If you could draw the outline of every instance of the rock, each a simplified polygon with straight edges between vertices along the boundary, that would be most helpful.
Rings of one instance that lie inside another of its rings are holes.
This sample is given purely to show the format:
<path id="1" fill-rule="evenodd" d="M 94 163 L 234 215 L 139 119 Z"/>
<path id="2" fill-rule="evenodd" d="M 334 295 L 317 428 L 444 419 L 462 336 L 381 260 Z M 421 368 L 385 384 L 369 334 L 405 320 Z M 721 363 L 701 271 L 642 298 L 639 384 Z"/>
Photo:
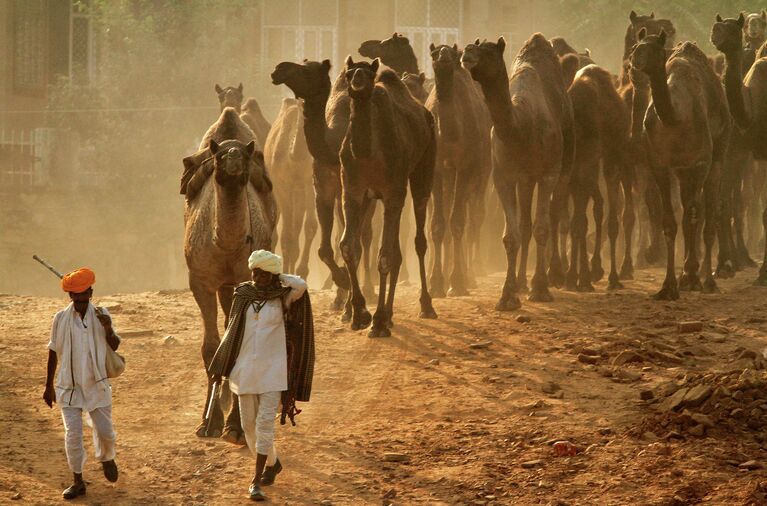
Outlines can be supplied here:
<path id="1" fill-rule="evenodd" d="M 618 367 L 616 367 L 613 372 L 613 376 L 617 378 L 622 380 L 632 382 L 641 380 L 641 374 L 636 372 Z"/>
<path id="2" fill-rule="evenodd" d="M 612 364 L 618 366 L 624 365 L 628 363 L 641 362 L 643 361 L 643 357 L 637 353 L 629 350 L 625 350 L 620 353 L 613 359 Z"/>
<path id="3" fill-rule="evenodd" d="M 610 367 L 606 366 L 597 366 L 596 370 L 601 376 L 608 377 L 612 377 L 613 373 L 612 369 Z"/>
<path id="4" fill-rule="evenodd" d="M 385 452 L 383 455 L 383 460 L 386 462 L 406 462 L 410 460 L 409 456 L 405 454 L 392 452 Z"/>
<path id="5" fill-rule="evenodd" d="M 484 349 L 489 347 L 492 343 L 491 341 L 484 341 L 486 342 L 481 342 L 473 343 L 469 344 L 469 348 L 474 349 Z"/>
<path id="6" fill-rule="evenodd" d="M 529 461 L 523 462 L 521 463 L 521 467 L 526 469 L 530 469 L 543 466 L 545 461 L 541 460 L 531 460 L 533 461 Z"/>
<path id="7" fill-rule="evenodd" d="M 737 382 L 737 385 L 743 388 L 756 388 L 760 387 L 765 383 L 759 373 L 750 369 L 744 369 L 740 375 Z"/>
<path id="8" fill-rule="evenodd" d="M 651 400 L 654 398 L 654 394 L 652 390 L 644 390 L 640 391 L 640 399 L 643 400 L 648 401 L 646 400 Z"/>
<path id="9" fill-rule="evenodd" d="M 133 337 L 139 337 L 150 336 L 154 334 L 154 330 L 144 329 L 139 329 L 135 330 L 121 330 L 116 333 L 122 338 Z"/>
<path id="10" fill-rule="evenodd" d="M 643 432 L 642 439 L 653 442 L 658 440 L 659 439 L 657 435 L 653 432 L 649 431 Z"/>
<path id="11" fill-rule="evenodd" d="M 691 415 L 691 419 L 699 424 L 709 428 L 714 428 L 715 424 L 712 419 L 708 416 L 704 414 L 699 413 L 695 413 Z"/>
<path id="12" fill-rule="evenodd" d="M 689 390 L 683 399 L 682 404 L 686 407 L 696 407 L 702 404 L 712 393 L 712 388 L 708 385 L 697 385 Z"/>
<path id="13" fill-rule="evenodd" d="M 21 500 L 22 498 L 22 497 L 21 493 L 17 492 L 11 496 L 11 500 Z"/>
<path id="14" fill-rule="evenodd" d="M 599 434 L 604 435 L 609 435 L 613 433 L 613 432 L 612 428 L 606 427 L 602 428 L 599 428 L 598 430 Z"/>
<path id="15" fill-rule="evenodd" d="M 561 388 L 557 383 L 553 382 L 545 382 L 541 387 L 542 392 L 545 393 L 549 394 L 553 394 L 558 391 L 562 389 Z"/>
<path id="16" fill-rule="evenodd" d="M 381 497 L 384 499 L 393 499 L 396 497 L 397 493 L 395 489 L 390 489 Z"/>
<path id="17" fill-rule="evenodd" d="M 122 310 L 122 306 L 119 302 L 115 301 L 100 301 L 99 307 L 105 308 L 110 313 L 117 313 Z"/>
<path id="18" fill-rule="evenodd" d="M 699 321 L 687 321 L 685 322 L 679 322 L 677 328 L 679 333 L 686 333 L 702 331 L 703 327 L 703 323 Z"/>
<path id="19" fill-rule="evenodd" d="M 730 417 L 738 419 L 743 418 L 744 414 L 745 416 L 745 411 L 741 408 L 736 408 L 731 411 L 730 416 Z"/>
<path id="20" fill-rule="evenodd" d="M 439 359 L 436 359 L 436 358 L 429 361 L 428 364 L 429 365 L 435 366 L 440 364 L 440 363 Z"/>
<path id="21" fill-rule="evenodd" d="M 531 322 L 531 317 L 524 315 L 519 315 L 516 317 L 516 321 L 523 324 Z"/>
<path id="22" fill-rule="evenodd" d="M 759 469 L 763 466 L 760 463 L 755 460 L 749 460 L 738 465 L 739 469 L 754 470 Z"/>
<path id="23" fill-rule="evenodd" d="M 597 350 L 590 348 L 582 348 L 580 351 L 581 354 L 592 356 L 599 356 L 600 354 Z"/>
<path id="24" fill-rule="evenodd" d="M 685 388 L 681 388 L 672 395 L 664 400 L 659 409 L 665 412 L 670 412 L 675 410 L 681 406 L 683 401 L 689 390 L 690 389 Z"/>
<path id="25" fill-rule="evenodd" d="M 701 424 L 697 424 L 689 429 L 688 432 L 689 434 L 694 436 L 701 437 L 705 435 L 705 426 Z"/>
<path id="26" fill-rule="evenodd" d="M 596 364 L 599 360 L 599 356 L 589 355 L 582 353 L 578 355 L 578 361 L 583 363 L 590 364 Z"/>
<path id="27" fill-rule="evenodd" d="M 320 503 L 321 506 L 332 506 L 332 501 L 328 499 L 324 499 L 326 500 L 322 500 Z"/>
<path id="28" fill-rule="evenodd" d="M 162 344 L 167 346 L 168 345 L 174 345 L 179 344 L 179 341 L 174 337 L 170 335 L 169 335 L 162 339 Z"/>

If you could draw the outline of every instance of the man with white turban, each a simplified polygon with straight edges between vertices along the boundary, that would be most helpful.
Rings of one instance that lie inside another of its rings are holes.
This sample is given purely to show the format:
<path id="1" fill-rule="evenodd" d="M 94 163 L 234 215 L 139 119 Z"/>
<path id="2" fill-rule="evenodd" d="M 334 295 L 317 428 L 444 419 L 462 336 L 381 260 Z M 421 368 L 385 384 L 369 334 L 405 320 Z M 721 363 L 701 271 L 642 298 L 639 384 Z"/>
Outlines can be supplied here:
<path id="1" fill-rule="evenodd" d="M 263 502 L 265 498 L 260 485 L 271 485 L 282 468 L 274 444 L 275 420 L 283 392 L 288 390 L 288 362 L 284 313 L 292 303 L 300 299 L 307 290 L 306 282 L 299 277 L 282 273 L 282 259 L 274 253 L 258 249 L 249 256 L 248 265 L 252 272 L 252 282 L 241 283 L 235 291 L 229 324 L 211 365 L 227 362 L 235 362 L 228 375 L 231 391 L 239 396 L 242 427 L 250 450 L 256 457 L 255 475 L 249 487 L 250 499 Z M 212 374 L 217 377 L 222 373 L 214 369 Z"/>

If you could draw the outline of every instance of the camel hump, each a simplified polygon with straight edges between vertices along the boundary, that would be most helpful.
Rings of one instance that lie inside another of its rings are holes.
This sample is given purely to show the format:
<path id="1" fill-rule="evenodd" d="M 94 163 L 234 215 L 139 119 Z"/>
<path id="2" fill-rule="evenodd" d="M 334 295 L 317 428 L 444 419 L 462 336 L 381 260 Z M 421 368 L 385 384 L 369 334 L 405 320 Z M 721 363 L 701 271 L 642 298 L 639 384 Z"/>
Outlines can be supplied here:
<path id="1" fill-rule="evenodd" d="M 676 57 L 683 57 L 701 64 L 708 67 L 710 66 L 708 58 L 698 46 L 694 42 L 686 41 L 674 48 L 674 49 L 669 59 Z"/>
<path id="2" fill-rule="evenodd" d="M 613 79 L 611 74 L 603 68 L 595 64 L 589 64 L 581 69 L 576 76 L 585 76 L 595 81 L 602 87 L 613 88 Z"/>
<path id="3" fill-rule="evenodd" d="M 552 46 L 542 33 L 534 33 L 525 43 L 519 51 L 517 56 L 517 60 L 533 63 L 541 62 L 542 63 L 553 63 L 559 66 L 559 60 Z"/>
<path id="4" fill-rule="evenodd" d="M 757 52 L 756 57 L 757 59 L 765 57 L 767 57 L 767 40 L 766 42 L 762 44 L 762 45 Z"/>

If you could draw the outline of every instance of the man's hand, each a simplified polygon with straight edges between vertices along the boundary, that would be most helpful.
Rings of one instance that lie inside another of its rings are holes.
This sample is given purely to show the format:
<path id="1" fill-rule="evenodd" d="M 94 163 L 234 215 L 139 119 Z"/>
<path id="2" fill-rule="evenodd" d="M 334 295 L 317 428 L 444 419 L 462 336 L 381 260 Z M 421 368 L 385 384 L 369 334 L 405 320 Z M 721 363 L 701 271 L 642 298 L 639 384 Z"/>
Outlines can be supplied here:
<path id="1" fill-rule="evenodd" d="M 99 312 L 97 312 L 97 317 L 103 326 L 107 334 L 111 334 L 110 333 L 112 329 L 112 321 L 110 316 L 106 314 Z"/>
<path id="2" fill-rule="evenodd" d="M 50 409 L 56 401 L 56 396 L 54 386 L 47 384 L 43 395 L 43 399 Z"/>

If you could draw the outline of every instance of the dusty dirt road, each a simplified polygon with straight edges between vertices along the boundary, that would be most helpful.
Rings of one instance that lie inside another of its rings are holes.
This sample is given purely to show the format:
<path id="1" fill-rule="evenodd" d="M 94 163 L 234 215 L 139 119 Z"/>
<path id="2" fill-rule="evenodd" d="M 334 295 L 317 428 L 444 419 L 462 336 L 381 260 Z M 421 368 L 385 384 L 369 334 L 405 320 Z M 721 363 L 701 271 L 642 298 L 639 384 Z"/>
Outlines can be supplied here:
<path id="1" fill-rule="evenodd" d="M 602 281 L 596 293 L 578 294 L 554 290 L 556 303 L 526 303 L 520 312 L 502 314 L 492 310 L 503 279 L 499 276 L 484 277 L 471 296 L 434 301 L 440 320 L 418 320 L 416 288 L 399 289 L 394 337 L 377 340 L 347 329 L 328 308 L 332 293 L 313 290 L 318 350 L 313 398 L 298 418 L 298 427 L 278 427 L 278 446 L 286 469 L 267 493 L 273 504 L 500 504 L 599 505 L 765 504 L 767 451 L 761 430 L 713 416 L 713 426 L 689 432 L 683 423 L 657 421 L 663 402 L 640 400 L 640 392 L 711 377 L 708 373 L 764 367 L 760 351 L 767 346 L 767 289 L 750 286 L 755 269 L 721 283 L 722 295 L 683 294 L 681 301 L 660 304 L 647 298 L 663 277 L 660 270 L 644 270 L 619 293 L 605 293 Z M 125 374 L 113 382 L 120 479 L 114 486 L 104 481 L 86 429 L 88 496 L 75 502 L 89 504 L 248 504 L 246 493 L 254 462 L 250 454 L 222 441 L 196 438 L 193 431 L 200 418 L 204 393 L 198 311 L 188 291 L 109 295 L 96 293 L 96 299 L 111 305 L 116 329 L 124 335 L 122 350 L 128 361 Z M 49 409 L 42 400 L 49 327 L 54 312 L 67 304 L 65 299 L 5 295 L 0 300 L 0 503 L 48 504 L 61 502 L 60 493 L 70 479 L 63 448 L 63 431 L 59 409 Z M 555 456 L 551 446 L 555 440 L 568 440 L 580 449 L 576 456 Z M 703 321 L 703 331 L 679 333 L 678 321 Z M 614 365 L 617 355 L 628 350 L 638 355 L 624 365 Z M 404 462 L 386 462 L 385 453 L 401 454 Z M 756 459 L 751 471 L 737 465 Z M 162 344 L 168 334 L 178 343 Z"/>

